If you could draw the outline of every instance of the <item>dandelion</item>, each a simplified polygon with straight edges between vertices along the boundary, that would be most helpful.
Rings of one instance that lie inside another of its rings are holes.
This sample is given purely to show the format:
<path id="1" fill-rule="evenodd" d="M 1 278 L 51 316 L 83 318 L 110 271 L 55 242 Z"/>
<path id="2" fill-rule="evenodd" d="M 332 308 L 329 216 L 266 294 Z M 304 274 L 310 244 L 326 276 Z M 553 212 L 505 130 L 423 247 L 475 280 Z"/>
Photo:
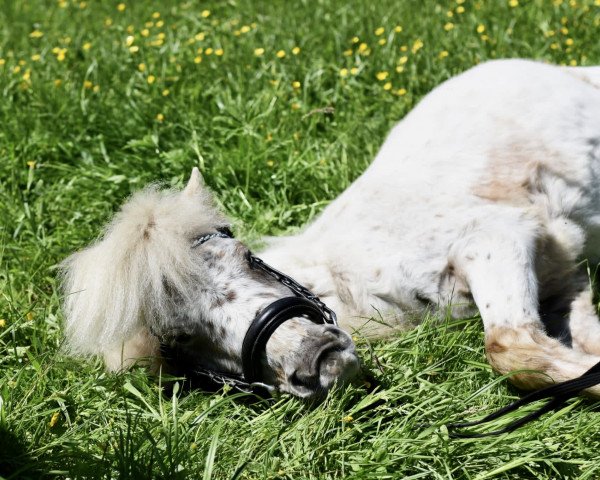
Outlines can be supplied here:
<path id="1" fill-rule="evenodd" d="M 66 8 L 68 4 L 66 0 L 59 0 L 58 4 L 59 8 Z"/>
<path id="2" fill-rule="evenodd" d="M 28 321 L 32 321 L 34 318 L 34 313 L 30 311 L 26 314 L 26 318 Z"/>
<path id="3" fill-rule="evenodd" d="M 147 83 L 150 85 L 151 85 L 156 82 L 156 77 L 153 75 L 148 75 L 147 79 Z"/>
<path id="4" fill-rule="evenodd" d="M 413 44 L 412 49 L 411 49 L 413 54 L 414 54 L 421 49 L 424 45 L 423 41 L 419 39 L 417 39 Z"/>
<path id="5" fill-rule="evenodd" d="M 60 414 L 57 410 L 52 416 L 49 422 L 49 427 L 52 428 L 57 424 L 60 416 Z"/>
<path id="6" fill-rule="evenodd" d="M 568 38 L 565 40 L 565 44 L 568 46 L 572 46 L 574 42 L 572 38 Z"/>
<path id="7" fill-rule="evenodd" d="M 519 4 L 518 0 L 509 0 L 508 4 L 509 4 L 510 7 L 514 8 L 518 6 Z"/>
<path id="8" fill-rule="evenodd" d="M 107 17 L 104 22 L 104 24 L 106 27 L 110 27 L 112 25 L 113 21 L 112 19 Z"/>
<path id="9" fill-rule="evenodd" d="M 388 91 L 392 89 L 392 84 L 391 82 L 387 82 L 383 85 L 383 89 L 386 91 Z"/>
<path id="10" fill-rule="evenodd" d="M 12 71 L 13 71 L 14 74 L 16 74 L 20 72 L 21 71 L 21 67 L 17 65 L 18 66 L 13 67 Z"/>
<path id="11" fill-rule="evenodd" d="M 357 51 L 359 52 L 357 53 L 365 53 L 368 49 L 368 45 L 364 42 L 360 44 Z"/>
<path id="12" fill-rule="evenodd" d="M 465 8 L 461 5 L 456 8 L 456 12 L 459 14 L 461 14 L 465 12 Z"/>
<path id="13" fill-rule="evenodd" d="M 555 42 L 551 44 L 550 47 L 553 50 L 557 50 L 559 48 L 559 44 Z"/>
<path id="14" fill-rule="evenodd" d="M 301 87 L 301 83 L 298 81 L 293 81 L 292 83 L 292 87 L 295 89 L 300 89 Z"/>
<path id="15" fill-rule="evenodd" d="M 145 63 L 141 63 L 138 65 L 138 69 L 140 72 L 144 72 L 146 69 L 146 65 Z"/>
<path id="16" fill-rule="evenodd" d="M 301 50 L 300 48 L 296 46 L 297 47 L 293 47 L 291 51 L 293 55 L 297 55 L 299 54 Z"/>
<path id="17" fill-rule="evenodd" d="M 394 28 L 394 30 L 397 34 L 398 33 L 402 32 L 403 29 L 402 26 L 399 25 Z"/>
<path id="18" fill-rule="evenodd" d="M 196 53 L 199 55 L 201 55 L 204 51 L 204 49 L 202 48 L 198 48 Z"/>
<path id="19" fill-rule="evenodd" d="M 100 86 L 98 85 L 94 85 L 93 89 L 91 90 L 95 93 L 98 93 L 100 90 Z"/>
<path id="20" fill-rule="evenodd" d="M 452 18 L 454 16 L 454 12 L 452 11 L 447 11 L 446 15 L 447 15 L 448 18 Z"/>
<path id="21" fill-rule="evenodd" d="M 216 49 L 214 53 L 215 53 L 216 56 L 223 56 L 224 52 L 225 51 L 221 48 L 217 48 L 219 49 Z"/>
<path id="22" fill-rule="evenodd" d="M 489 36 L 485 34 L 484 35 L 480 35 L 482 36 L 480 37 L 482 41 L 487 42 L 485 41 L 489 41 Z"/>
<path id="23" fill-rule="evenodd" d="M 161 14 L 157 11 L 152 13 L 152 18 L 156 19 L 160 18 Z"/>
<path id="24" fill-rule="evenodd" d="M 166 38 L 166 34 L 163 32 L 161 32 L 157 34 L 157 38 L 161 40 L 164 40 Z"/>
<path id="25" fill-rule="evenodd" d="M 349 423 L 351 422 L 355 419 L 350 415 L 345 416 L 342 420 L 344 421 L 342 422 Z"/>
<path id="26" fill-rule="evenodd" d="M 382 46 L 386 44 L 386 40 L 382 38 L 382 40 L 381 38 L 378 42 L 378 43 L 381 47 Z"/>
<path id="27" fill-rule="evenodd" d="M 166 97 L 166 96 L 170 95 L 170 91 L 169 89 L 165 89 L 161 92 L 162 96 Z"/>
<path id="28" fill-rule="evenodd" d="M 444 58 L 448 57 L 449 53 L 448 51 L 444 50 L 438 54 L 438 58 L 440 59 L 444 59 Z"/>
<path id="29" fill-rule="evenodd" d="M 347 76 L 349 72 L 347 68 L 343 68 L 339 70 L 339 75 L 343 78 Z"/>
<path id="30" fill-rule="evenodd" d="M 407 45 L 403 45 L 400 47 L 400 51 L 403 52 L 407 52 L 408 50 L 408 49 Z"/>
<path id="31" fill-rule="evenodd" d="M 0 58 L 0 66 L 4 66 L 6 62 L 6 60 L 2 58 Z"/>
<path id="32" fill-rule="evenodd" d="M 56 55 L 56 57 L 57 61 L 61 62 L 65 60 L 67 49 L 63 48 L 56 48 L 55 46 L 55 50 L 54 48 L 53 51 Z"/>
<path id="33" fill-rule="evenodd" d="M 381 71 L 376 74 L 376 76 L 377 80 L 382 81 L 388 78 L 389 74 L 387 71 Z"/>
<path id="34" fill-rule="evenodd" d="M 145 28 L 140 31 L 140 35 L 143 37 L 148 37 L 150 34 L 150 32 L 148 28 Z"/>
<path id="35" fill-rule="evenodd" d="M 128 37 L 127 35 L 125 42 L 126 46 L 130 46 L 134 43 L 135 39 L 135 37 L 131 35 L 129 35 Z"/>
<path id="36" fill-rule="evenodd" d="M 546 38 L 547 37 L 551 37 L 554 36 L 556 32 L 554 30 L 550 30 L 545 33 Z"/>
<path id="37" fill-rule="evenodd" d="M 358 74 L 359 70 L 357 67 L 352 67 L 350 70 L 350 74 L 354 76 Z"/>
<path id="38" fill-rule="evenodd" d="M 0 328 L 4 328 L 6 325 L 6 320 L 2 318 L 0 318 Z"/>
<path id="39" fill-rule="evenodd" d="M 196 41 L 203 41 L 205 39 L 205 35 L 207 35 L 203 32 L 198 32 L 194 37 Z"/>
<path id="40" fill-rule="evenodd" d="M 55 79 L 53 83 L 56 88 L 60 87 L 62 84 L 62 80 L 60 79 Z"/>
<path id="41" fill-rule="evenodd" d="M 162 20 L 160 20 L 156 22 L 156 27 L 158 28 L 162 28 L 164 25 L 164 21 Z"/>
<path id="42" fill-rule="evenodd" d="M 261 47 L 254 49 L 254 55 L 257 56 L 262 56 L 264 54 L 265 50 L 265 49 Z"/>
<path id="43" fill-rule="evenodd" d="M 243 33 L 247 33 L 252 29 L 247 25 L 245 25 L 241 27 L 240 32 Z"/>
<path id="44" fill-rule="evenodd" d="M 404 66 L 399 66 L 401 65 L 397 66 L 396 67 L 395 69 L 397 73 L 402 73 L 404 70 L 405 69 Z"/>
<path id="45" fill-rule="evenodd" d="M 267 166 L 272 167 L 274 166 L 274 161 L 272 160 L 267 160 L 266 162 Z"/>
<path id="46" fill-rule="evenodd" d="M 406 64 L 408 60 L 408 56 L 403 56 L 398 59 L 398 63 L 401 65 Z"/>
<path id="47" fill-rule="evenodd" d="M 117 10 L 120 12 L 121 12 L 125 11 L 126 7 L 127 6 L 123 3 L 119 3 L 117 6 Z"/>
<path id="48" fill-rule="evenodd" d="M 407 91 L 405 88 L 399 88 L 401 89 L 397 89 L 394 93 L 399 96 L 403 96 L 406 95 Z"/>
<path id="49" fill-rule="evenodd" d="M 41 60 L 41 55 L 39 54 L 35 54 L 31 56 L 31 60 L 35 62 L 37 62 Z"/>
<path id="50" fill-rule="evenodd" d="M 354 36 L 351 40 L 352 43 L 355 44 L 359 42 L 359 38 L 358 36 Z"/>
<path id="51" fill-rule="evenodd" d="M 37 30 L 33 30 L 29 35 L 30 38 L 40 38 L 44 35 L 42 31 L 35 29 Z"/>
<path id="52" fill-rule="evenodd" d="M 266 141 L 268 142 L 272 141 L 273 137 L 271 133 L 268 133 L 265 138 Z"/>
<path id="53" fill-rule="evenodd" d="M 575 66 L 577 65 L 577 61 L 575 59 L 571 59 L 573 60 L 570 60 L 569 65 L 571 66 Z"/>
<path id="54" fill-rule="evenodd" d="M 132 53 L 133 54 L 138 52 L 139 50 L 139 46 L 131 46 L 129 49 L 130 53 Z"/>
<path id="55" fill-rule="evenodd" d="M 202 62 L 202 57 L 200 56 L 196 56 L 194 59 L 194 63 L 198 64 Z"/>
<path id="56" fill-rule="evenodd" d="M 93 87 L 93 83 L 91 81 L 87 80 L 85 80 L 83 84 L 84 88 L 87 89 L 91 89 Z"/>
<path id="57" fill-rule="evenodd" d="M 374 33 L 375 33 L 376 36 L 381 36 L 384 32 L 385 31 L 383 27 L 380 27 L 376 29 Z"/>
<path id="58" fill-rule="evenodd" d="M 164 114 L 160 113 L 159 112 L 156 116 L 156 119 L 157 121 L 162 123 L 163 122 L 165 118 Z"/>
<path id="59" fill-rule="evenodd" d="M 90 42 L 86 42 L 82 45 L 82 49 L 85 51 L 89 51 L 91 49 L 92 45 Z"/>
<path id="60" fill-rule="evenodd" d="M 343 52 L 344 57 L 345 56 L 351 56 L 353 54 L 353 50 L 352 49 L 348 49 Z"/>
<path id="61" fill-rule="evenodd" d="M 35 168 L 36 164 L 36 161 L 31 161 L 31 160 L 26 162 L 28 167 L 31 169 Z"/>
<path id="62" fill-rule="evenodd" d="M 283 50 L 278 50 L 276 54 L 277 58 L 283 59 L 286 55 L 285 51 Z"/>
<path id="63" fill-rule="evenodd" d="M 560 30 L 563 35 L 567 35 L 569 33 L 569 29 L 568 28 L 563 26 Z"/>
<path id="64" fill-rule="evenodd" d="M 206 48 L 204 52 L 205 54 L 205 55 L 209 56 L 212 55 L 213 51 L 214 51 L 213 48 L 209 47 L 210 48 Z"/>
<path id="65" fill-rule="evenodd" d="M 483 24 L 479 24 L 476 29 L 477 33 L 481 34 L 484 33 L 486 28 L 485 27 Z"/>
<path id="66" fill-rule="evenodd" d="M 204 18 L 208 18 L 211 14 L 210 10 L 203 10 L 201 13 L 201 17 Z"/>
<path id="67" fill-rule="evenodd" d="M 447 22 L 444 26 L 444 30 L 449 31 L 450 31 L 454 28 L 454 24 L 451 22 Z"/>
<path id="68" fill-rule="evenodd" d="M 298 110 L 302 107 L 301 106 L 299 103 L 295 102 L 291 104 L 291 109 L 294 110 Z"/>

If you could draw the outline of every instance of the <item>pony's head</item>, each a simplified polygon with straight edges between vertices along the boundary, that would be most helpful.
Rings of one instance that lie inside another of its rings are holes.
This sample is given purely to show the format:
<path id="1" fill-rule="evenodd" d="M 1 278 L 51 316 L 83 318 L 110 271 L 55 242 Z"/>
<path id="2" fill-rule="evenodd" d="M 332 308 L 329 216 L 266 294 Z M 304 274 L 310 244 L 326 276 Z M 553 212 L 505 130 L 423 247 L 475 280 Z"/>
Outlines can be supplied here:
<path id="1" fill-rule="evenodd" d="M 163 363 L 160 344 L 178 352 L 177 359 L 186 363 L 185 369 L 204 368 L 235 374 L 242 373 L 242 343 L 252 320 L 267 306 L 279 298 L 291 295 L 289 289 L 262 271 L 253 269 L 248 261 L 248 249 L 238 240 L 217 235 L 193 248 L 194 241 L 204 235 L 229 229 L 228 220 L 218 211 L 198 172 L 195 168 L 184 191 L 161 190 L 154 186 L 134 195 L 122 208 L 96 243 L 68 258 L 63 265 L 65 298 L 64 307 L 68 344 L 74 353 L 102 355 L 108 369 L 118 370 L 141 360 L 150 361 L 154 368 Z M 259 368 L 262 382 L 305 398 L 320 396 L 336 382 L 344 382 L 356 374 L 359 365 L 350 336 L 335 326 L 317 324 L 301 316 L 288 320 L 278 327 L 269 339 Z"/>

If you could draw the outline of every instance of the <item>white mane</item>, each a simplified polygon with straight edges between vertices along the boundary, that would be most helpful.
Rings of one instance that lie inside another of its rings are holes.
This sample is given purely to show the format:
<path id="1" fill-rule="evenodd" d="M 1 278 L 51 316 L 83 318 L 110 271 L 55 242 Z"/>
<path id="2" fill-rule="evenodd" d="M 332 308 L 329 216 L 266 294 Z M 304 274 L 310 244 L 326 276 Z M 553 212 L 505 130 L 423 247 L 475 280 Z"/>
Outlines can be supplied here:
<path id="1" fill-rule="evenodd" d="M 64 306 L 67 339 L 71 352 L 79 354 L 96 354 L 118 349 L 123 342 L 146 330 L 149 324 L 158 325 L 166 320 L 170 299 L 165 289 L 172 289 L 185 296 L 191 289 L 190 272 L 198 271 L 196 256 L 190 255 L 190 244 L 195 237 L 225 222 L 214 206 L 210 195 L 197 184 L 198 188 L 187 187 L 183 192 L 164 190 L 152 186 L 132 196 L 106 228 L 103 234 L 95 244 L 70 256 L 62 264 L 63 288 L 66 295 Z"/>

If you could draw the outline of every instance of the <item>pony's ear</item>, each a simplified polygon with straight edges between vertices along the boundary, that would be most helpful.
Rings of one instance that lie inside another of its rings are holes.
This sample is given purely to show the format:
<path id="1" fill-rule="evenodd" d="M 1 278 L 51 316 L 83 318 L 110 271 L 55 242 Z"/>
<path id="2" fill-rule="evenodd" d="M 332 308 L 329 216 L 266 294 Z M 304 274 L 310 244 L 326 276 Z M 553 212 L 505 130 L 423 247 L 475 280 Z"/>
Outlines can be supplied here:
<path id="1" fill-rule="evenodd" d="M 204 181 L 202 177 L 198 168 L 197 167 L 193 167 L 189 180 L 183 192 L 185 194 L 190 195 L 194 195 L 200 193 L 204 184 Z"/>

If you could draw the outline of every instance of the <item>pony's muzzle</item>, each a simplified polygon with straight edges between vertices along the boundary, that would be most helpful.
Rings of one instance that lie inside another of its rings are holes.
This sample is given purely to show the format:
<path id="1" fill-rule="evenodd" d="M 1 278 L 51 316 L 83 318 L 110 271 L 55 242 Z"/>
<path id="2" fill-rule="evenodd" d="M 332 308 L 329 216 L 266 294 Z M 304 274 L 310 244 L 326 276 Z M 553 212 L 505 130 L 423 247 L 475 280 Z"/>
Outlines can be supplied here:
<path id="1" fill-rule="evenodd" d="M 290 385 L 297 394 L 303 397 L 311 396 L 315 394 L 324 393 L 335 384 L 342 385 L 353 379 L 359 371 L 359 360 L 356 354 L 354 345 L 349 335 L 335 326 L 326 326 L 321 335 L 305 338 L 301 346 L 302 356 L 299 364 L 289 378 Z"/>

